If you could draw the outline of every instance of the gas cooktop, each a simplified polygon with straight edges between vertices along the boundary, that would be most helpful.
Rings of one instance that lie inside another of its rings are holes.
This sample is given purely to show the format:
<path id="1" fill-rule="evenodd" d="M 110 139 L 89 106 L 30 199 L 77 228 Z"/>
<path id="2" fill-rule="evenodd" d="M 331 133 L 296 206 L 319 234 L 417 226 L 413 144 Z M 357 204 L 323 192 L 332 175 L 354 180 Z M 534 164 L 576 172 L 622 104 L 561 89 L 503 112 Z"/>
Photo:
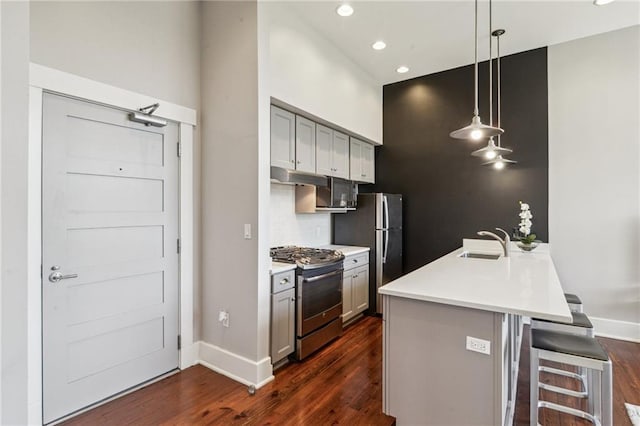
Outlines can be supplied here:
<path id="1" fill-rule="evenodd" d="M 274 261 L 286 263 L 295 263 L 299 268 L 306 269 L 312 269 L 334 263 L 340 262 L 344 259 L 344 255 L 340 251 L 329 249 L 323 249 L 292 246 L 275 247 L 270 249 L 270 256 Z"/>

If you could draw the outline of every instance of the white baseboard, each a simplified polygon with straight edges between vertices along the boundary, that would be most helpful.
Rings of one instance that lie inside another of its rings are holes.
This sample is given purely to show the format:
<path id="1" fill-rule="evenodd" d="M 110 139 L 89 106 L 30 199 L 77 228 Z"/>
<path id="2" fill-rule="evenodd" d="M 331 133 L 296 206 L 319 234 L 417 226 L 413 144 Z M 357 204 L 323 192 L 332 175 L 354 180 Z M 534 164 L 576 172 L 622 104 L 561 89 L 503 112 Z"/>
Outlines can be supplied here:
<path id="1" fill-rule="evenodd" d="M 591 322 L 594 326 L 595 334 L 599 336 L 628 341 L 640 343 L 640 323 L 635 323 L 609 319 L 590 317 Z"/>
<path id="2" fill-rule="evenodd" d="M 198 345 L 198 363 L 206 367 L 223 375 L 248 386 L 251 385 L 260 388 L 274 379 L 270 357 L 268 357 L 256 362 L 211 344 L 200 341 L 195 344 Z"/>
<path id="3" fill-rule="evenodd" d="M 184 346 L 180 349 L 180 355 L 179 366 L 181 370 L 183 370 L 194 365 L 198 363 L 198 342 L 192 344 Z"/>

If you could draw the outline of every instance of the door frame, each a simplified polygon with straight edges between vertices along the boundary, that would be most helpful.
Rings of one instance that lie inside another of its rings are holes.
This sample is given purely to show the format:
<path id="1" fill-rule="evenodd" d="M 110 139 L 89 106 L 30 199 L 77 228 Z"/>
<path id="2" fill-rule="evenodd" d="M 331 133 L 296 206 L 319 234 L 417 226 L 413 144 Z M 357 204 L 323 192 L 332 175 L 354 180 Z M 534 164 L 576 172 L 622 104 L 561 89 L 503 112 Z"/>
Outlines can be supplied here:
<path id="1" fill-rule="evenodd" d="M 42 382 L 42 282 L 41 274 L 42 262 L 42 118 L 43 96 L 45 92 L 61 94 L 120 109 L 134 111 L 157 102 L 161 104 L 157 111 L 158 116 L 178 122 L 181 153 L 179 160 L 179 236 L 181 243 L 181 252 L 179 258 L 179 331 L 181 338 L 181 348 L 179 352 L 179 368 L 183 369 L 196 364 L 196 348 L 193 337 L 194 257 L 193 253 L 194 233 L 193 213 L 194 189 L 193 175 L 194 165 L 194 128 L 196 124 L 196 111 L 192 109 L 37 64 L 30 63 L 28 160 L 27 217 L 28 250 L 27 257 L 27 303 L 28 326 L 27 335 L 28 349 L 27 372 L 28 424 L 42 424 L 43 387 Z"/>

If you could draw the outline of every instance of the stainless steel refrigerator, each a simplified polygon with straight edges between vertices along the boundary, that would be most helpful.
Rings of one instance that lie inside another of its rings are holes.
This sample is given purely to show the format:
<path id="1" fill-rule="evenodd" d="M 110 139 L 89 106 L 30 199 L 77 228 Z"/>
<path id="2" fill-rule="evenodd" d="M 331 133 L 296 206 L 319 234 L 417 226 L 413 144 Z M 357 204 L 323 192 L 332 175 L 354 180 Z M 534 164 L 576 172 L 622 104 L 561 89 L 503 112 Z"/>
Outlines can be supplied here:
<path id="1" fill-rule="evenodd" d="M 356 210 L 334 215 L 333 240 L 335 244 L 353 245 L 369 247 L 369 308 L 368 313 L 382 313 L 381 297 L 377 291 L 379 287 L 401 276 L 402 272 L 402 194 L 371 193 L 369 194 L 358 194 Z"/>

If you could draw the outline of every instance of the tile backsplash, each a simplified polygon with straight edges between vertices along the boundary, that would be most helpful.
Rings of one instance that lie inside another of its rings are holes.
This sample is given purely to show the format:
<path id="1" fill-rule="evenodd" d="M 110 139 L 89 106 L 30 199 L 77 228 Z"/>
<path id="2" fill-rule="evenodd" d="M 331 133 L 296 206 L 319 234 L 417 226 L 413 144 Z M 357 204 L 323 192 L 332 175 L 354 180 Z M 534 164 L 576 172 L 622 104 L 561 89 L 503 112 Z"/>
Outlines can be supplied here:
<path id="1" fill-rule="evenodd" d="M 285 245 L 316 246 L 331 244 L 331 224 L 332 219 L 330 213 L 295 214 L 295 186 L 275 183 L 271 183 L 270 210 L 270 247 Z"/>

